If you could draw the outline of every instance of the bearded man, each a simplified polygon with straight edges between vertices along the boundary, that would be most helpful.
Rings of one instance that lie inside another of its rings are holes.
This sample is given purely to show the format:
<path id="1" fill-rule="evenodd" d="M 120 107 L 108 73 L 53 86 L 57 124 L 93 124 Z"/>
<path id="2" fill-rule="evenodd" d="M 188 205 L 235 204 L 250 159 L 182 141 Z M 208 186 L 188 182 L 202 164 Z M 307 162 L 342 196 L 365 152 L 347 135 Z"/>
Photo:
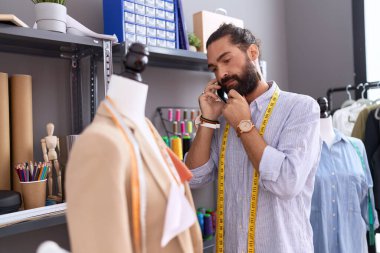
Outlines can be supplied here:
<path id="1" fill-rule="evenodd" d="M 199 188 L 217 178 L 217 209 L 216 252 L 295 253 L 313 253 L 313 239 L 312 228 L 309 220 L 314 179 L 320 156 L 321 144 L 319 138 L 319 120 L 320 110 L 316 101 L 308 96 L 282 91 L 274 81 L 267 81 L 263 79 L 259 66 L 260 49 L 258 41 L 249 30 L 236 27 L 230 24 L 224 24 L 210 36 L 207 42 L 207 57 L 209 70 L 215 73 L 215 78 L 208 83 L 199 99 L 201 114 L 196 123 L 198 127 L 195 139 L 185 158 L 186 165 L 192 170 L 194 176 L 190 183 L 193 188 Z M 227 102 L 222 101 L 216 93 L 221 89 L 225 90 L 228 95 Z"/>

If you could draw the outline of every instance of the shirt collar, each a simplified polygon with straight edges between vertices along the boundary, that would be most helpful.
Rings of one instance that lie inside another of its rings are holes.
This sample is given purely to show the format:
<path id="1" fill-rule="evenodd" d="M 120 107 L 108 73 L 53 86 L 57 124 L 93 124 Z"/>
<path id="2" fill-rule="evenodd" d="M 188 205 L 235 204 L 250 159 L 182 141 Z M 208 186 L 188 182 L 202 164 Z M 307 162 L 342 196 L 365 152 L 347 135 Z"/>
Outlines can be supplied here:
<path id="1" fill-rule="evenodd" d="M 262 111 L 260 110 L 265 109 L 264 106 L 266 106 L 278 86 L 275 81 L 269 81 L 267 82 L 270 88 L 253 101 L 250 104 L 251 111 L 256 104 L 256 106 L 258 111 Z"/>
<path id="2" fill-rule="evenodd" d="M 332 145 L 334 145 L 340 142 L 341 141 L 343 141 L 349 143 L 349 141 L 348 137 L 339 131 L 338 129 L 334 128 L 335 137 L 333 141 Z M 325 141 L 322 142 L 325 143 Z"/>

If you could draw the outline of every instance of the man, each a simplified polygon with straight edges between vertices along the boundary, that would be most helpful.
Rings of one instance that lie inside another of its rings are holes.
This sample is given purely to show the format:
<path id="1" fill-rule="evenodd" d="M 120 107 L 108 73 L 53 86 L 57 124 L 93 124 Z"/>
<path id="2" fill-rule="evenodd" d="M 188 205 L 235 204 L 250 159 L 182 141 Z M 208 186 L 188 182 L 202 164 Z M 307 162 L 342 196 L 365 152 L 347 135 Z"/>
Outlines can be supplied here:
<path id="1" fill-rule="evenodd" d="M 193 188 L 201 187 L 218 177 L 217 218 L 217 252 L 252 252 L 253 246 L 256 253 L 313 253 L 313 243 L 312 230 L 309 220 L 315 172 L 317 167 L 321 148 L 319 137 L 319 107 L 315 100 L 307 96 L 281 91 L 275 82 L 266 82 L 262 77 L 258 62 L 260 52 L 257 40 L 247 29 L 238 28 L 230 24 L 224 24 L 210 36 L 206 44 L 209 69 L 214 73 L 216 78 L 209 82 L 199 99 L 201 114 L 195 139 L 186 157 L 186 164 L 192 170 L 194 177 L 190 183 Z M 228 91 L 227 103 L 222 102 L 214 92 L 222 88 Z M 254 170 L 258 171 L 257 184 L 254 184 Z"/>

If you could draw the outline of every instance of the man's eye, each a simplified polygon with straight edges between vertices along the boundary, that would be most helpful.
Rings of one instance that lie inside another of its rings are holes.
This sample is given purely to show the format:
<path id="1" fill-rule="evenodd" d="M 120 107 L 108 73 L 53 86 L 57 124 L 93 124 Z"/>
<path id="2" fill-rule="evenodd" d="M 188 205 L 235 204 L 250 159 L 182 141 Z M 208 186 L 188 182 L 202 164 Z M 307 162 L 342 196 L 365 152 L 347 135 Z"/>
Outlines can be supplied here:
<path id="1" fill-rule="evenodd" d="M 226 59 L 222 61 L 224 62 L 222 63 L 229 63 L 230 59 Z"/>

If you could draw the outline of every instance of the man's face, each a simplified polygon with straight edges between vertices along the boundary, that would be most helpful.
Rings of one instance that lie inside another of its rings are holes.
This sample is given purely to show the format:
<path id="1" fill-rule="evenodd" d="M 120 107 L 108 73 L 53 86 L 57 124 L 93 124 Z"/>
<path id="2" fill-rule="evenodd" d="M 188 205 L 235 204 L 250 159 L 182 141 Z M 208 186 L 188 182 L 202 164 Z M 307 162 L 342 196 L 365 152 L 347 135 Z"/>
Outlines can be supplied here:
<path id="1" fill-rule="evenodd" d="M 254 64 L 247 55 L 248 52 L 243 52 L 237 46 L 231 44 L 228 35 L 216 41 L 209 45 L 207 53 L 208 59 L 208 65 L 210 70 L 213 71 L 219 84 L 228 91 L 234 89 L 242 95 L 244 96 L 256 89 L 260 78 Z"/>

